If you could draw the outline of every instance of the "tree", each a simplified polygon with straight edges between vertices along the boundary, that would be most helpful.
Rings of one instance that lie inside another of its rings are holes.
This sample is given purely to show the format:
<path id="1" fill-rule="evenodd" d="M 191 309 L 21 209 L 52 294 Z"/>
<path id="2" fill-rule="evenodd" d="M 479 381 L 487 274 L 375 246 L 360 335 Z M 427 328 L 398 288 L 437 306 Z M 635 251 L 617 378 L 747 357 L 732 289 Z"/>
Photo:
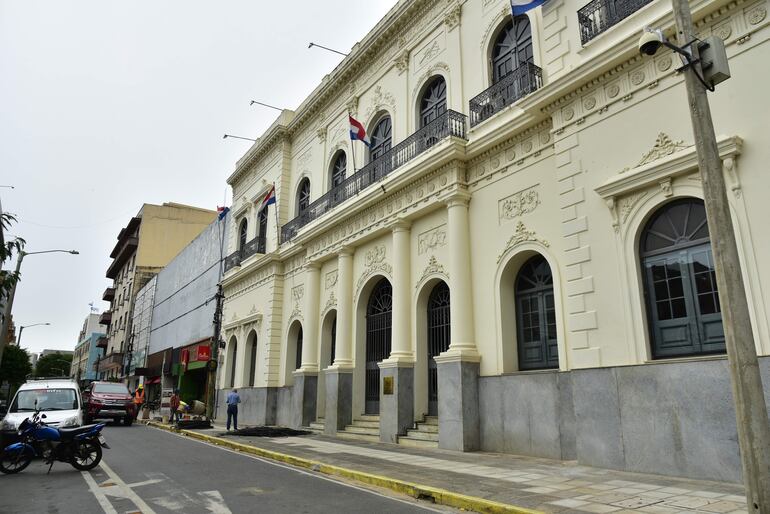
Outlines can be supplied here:
<path id="1" fill-rule="evenodd" d="M 25 244 L 25 240 L 19 237 L 6 241 L 0 247 L 0 265 L 11 259 L 14 255 L 22 251 Z M 0 269 L 0 299 L 7 297 L 14 284 L 18 281 L 19 277 L 15 271 L 4 270 Z M 8 213 L 0 213 L 0 230 L 4 233 L 9 229 L 12 223 L 16 221 L 15 217 Z M 0 319 L 4 314 L 0 312 Z"/>
<path id="2" fill-rule="evenodd" d="M 4 357 L 0 366 L 0 383 L 7 381 L 9 384 L 9 398 L 14 393 L 16 388 L 21 384 L 25 382 L 26 378 L 32 371 L 32 367 L 29 361 L 29 356 L 26 351 L 15 346 L 8 346 L 4 354 Z"/>
<path id="3" fill-rule="evenodd" d="M 72 355 L 55 352 L 55 353 L 43 356 L 38 359 L 35 370 L 35 375 L 43 377 L 46 376 L 60 376 L 69 375 L 72 359 Z"/>

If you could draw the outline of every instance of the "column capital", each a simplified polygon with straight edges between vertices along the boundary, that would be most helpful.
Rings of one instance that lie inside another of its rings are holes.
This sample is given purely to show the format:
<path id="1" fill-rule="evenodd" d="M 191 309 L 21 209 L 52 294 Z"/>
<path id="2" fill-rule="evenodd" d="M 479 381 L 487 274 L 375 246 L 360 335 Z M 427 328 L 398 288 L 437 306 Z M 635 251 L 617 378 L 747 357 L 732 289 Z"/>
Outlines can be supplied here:
<path id="1" fill-rule="evenodd" d="M 343 246 L 337 251 L 337 255 L 340 257 L 345 256 L 352 256 L 354 253 L 354 248 L 350 246 Z"/>
<path id="2" fill-rule="evenodd" d="M 442 198 L 441 199 L 445 204 L 449 208 L 457 206 L 463 206 L 467 207 L 470 201 L 472 195 L 466 191 L 457 190 L 451 192 Z"/>
<path id="3" fill-rule="evenodd" d="M 397 232 L 406 231 L 410 230 L 412 223 L 405 219 L 397 219 L 390 227 L 393 232 Z"/>
<path id="4" fill-rule="evenodd" d="M 320 262 L 316 261 L 309 261 L 305 263 L 304 268 L 308 271 L 320 271 L 321 267 L 321 266 Z"/>

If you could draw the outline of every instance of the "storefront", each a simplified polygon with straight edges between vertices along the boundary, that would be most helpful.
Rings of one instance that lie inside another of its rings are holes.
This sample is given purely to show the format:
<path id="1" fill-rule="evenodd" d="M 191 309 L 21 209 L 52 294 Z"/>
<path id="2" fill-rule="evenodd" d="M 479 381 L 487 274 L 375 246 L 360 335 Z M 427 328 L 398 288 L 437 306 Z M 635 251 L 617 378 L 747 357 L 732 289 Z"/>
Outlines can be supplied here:
<path id="1" fill-rule="evenodd" d="M 208 378 L 207 365 L 211 356 L 210 337 L 179 349 L 178 356 L 178 362 L 174 366 L 174 375 L 178 376 L 177 387 L 180 392 L 180 399 L 192 407 L 196 400 L 205 404 L 206 398 L 206 387 Z"/>

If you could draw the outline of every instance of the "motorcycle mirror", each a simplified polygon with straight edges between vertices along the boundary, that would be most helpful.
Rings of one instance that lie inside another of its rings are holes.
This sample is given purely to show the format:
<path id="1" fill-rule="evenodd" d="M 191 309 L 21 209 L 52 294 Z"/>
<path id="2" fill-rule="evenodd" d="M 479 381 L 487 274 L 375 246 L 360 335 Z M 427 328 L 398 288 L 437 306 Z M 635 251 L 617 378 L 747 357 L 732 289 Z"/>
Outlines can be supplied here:
<path id="1" fill-rule="evenodd" d="M 44 414 L 42 414 L 41 417 L 43 419 L 47 418 L 48 417 Z"/>

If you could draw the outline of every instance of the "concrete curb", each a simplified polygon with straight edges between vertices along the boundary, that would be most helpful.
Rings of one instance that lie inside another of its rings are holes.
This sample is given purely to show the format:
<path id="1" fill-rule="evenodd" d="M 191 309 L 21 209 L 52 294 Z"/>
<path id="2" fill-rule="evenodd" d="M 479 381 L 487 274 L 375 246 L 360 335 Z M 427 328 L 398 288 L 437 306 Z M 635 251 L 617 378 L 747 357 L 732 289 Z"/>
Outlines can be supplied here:
<path id="1" fill-rule="evenodd" d="M 322 462 L 272 451 L 189 430 L 181 430 L 149 420 L 146 425 L 156 428 L 184 435 L 188 437 L 241 452 L 269 459 L 333 476 L 342 477 L 363 483 L 389 489 L 396 492 L 420 499 L 431 500 L 435 503 L 461 509 L 489 514 L 543 514 L 542 512 L 457 493 L 443 489 L 413 483 L 322 463 Z"/>

